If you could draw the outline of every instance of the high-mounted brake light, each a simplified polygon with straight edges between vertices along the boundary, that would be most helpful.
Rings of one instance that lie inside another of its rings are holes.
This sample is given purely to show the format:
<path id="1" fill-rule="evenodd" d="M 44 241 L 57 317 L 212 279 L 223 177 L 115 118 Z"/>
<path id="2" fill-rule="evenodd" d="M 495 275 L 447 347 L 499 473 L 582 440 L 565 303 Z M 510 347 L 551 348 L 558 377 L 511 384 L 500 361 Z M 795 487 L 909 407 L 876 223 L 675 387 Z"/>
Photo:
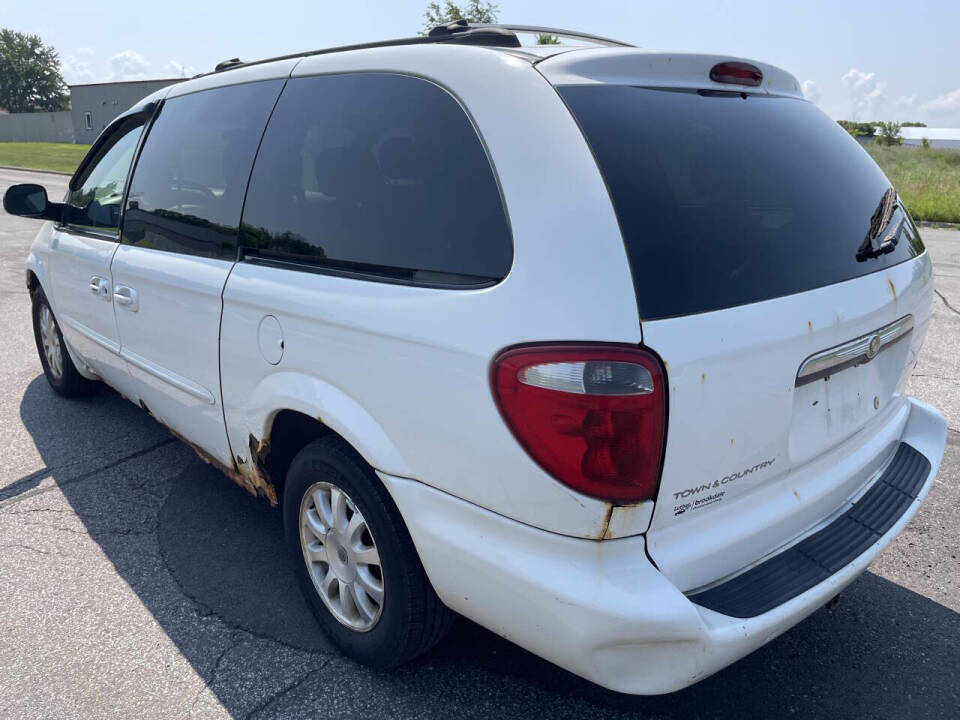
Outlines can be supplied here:
<path id="1" fill-rule="evenodd" d="M 717 64 L 710 70 L 710 79 L 718 83 L 733 84 L 752 87 L 761 85 L 763 78 L 762 70 L 751 64 L 731 61 Z"/>
<path id="2" fill-rule="evenodd" d="M 652 353 L 642 349 L 603 345 L 553 345 L 521 347 L 503 352 L 494 362 L 492 377 L 493 393 L 507 425 L 530 456 L 556 479 L 585 494 L 616 502 L 636 502 L 654 498 L 659 477 L 665 427 L 665 387 L 660 362 Z"/>

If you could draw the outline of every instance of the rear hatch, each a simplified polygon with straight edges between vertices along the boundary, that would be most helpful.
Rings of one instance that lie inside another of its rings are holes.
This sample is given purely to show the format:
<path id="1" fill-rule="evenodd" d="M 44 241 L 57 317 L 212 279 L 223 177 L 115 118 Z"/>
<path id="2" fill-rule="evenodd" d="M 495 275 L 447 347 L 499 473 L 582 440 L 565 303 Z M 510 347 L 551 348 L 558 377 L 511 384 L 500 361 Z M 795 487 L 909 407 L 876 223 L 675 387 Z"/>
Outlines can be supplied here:
<path id="1" fill-rule="evenodd" d="M 669 382 L 668 428 L 660 487 L 647 537 L 650 557 L 683 591 L 702 587 L 751 564 L 841 512 L 892 457 L 909 410 L 901 391 L 921 345 L 930 313 L 933 275 L 917 229 L 879 168 L 853 138 L 798 93 L 796 81 L 783 71 L 757 64 L 764 77 L 759 87 L 733 86 L 710 81 L 710 69 L 730 58 L 617 50 L 573 52 L 541 62 L 538 69 L 553 82 L 582 129 L 607 184 L 626 245 L 642 324 L 642 342 L 662 357 Z"/>

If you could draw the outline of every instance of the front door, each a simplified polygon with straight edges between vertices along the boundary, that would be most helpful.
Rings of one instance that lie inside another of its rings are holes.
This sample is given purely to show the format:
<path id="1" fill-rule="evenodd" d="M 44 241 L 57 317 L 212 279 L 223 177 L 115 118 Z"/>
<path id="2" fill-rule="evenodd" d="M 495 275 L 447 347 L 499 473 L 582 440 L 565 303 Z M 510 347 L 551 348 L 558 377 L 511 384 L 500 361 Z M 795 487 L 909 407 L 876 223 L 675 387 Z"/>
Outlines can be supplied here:
<path id="1" fill-rule="evenodd" d="M 118 244 L 123 192 L 144 121 L 143 116 L 133 116 L 121 120 L 99 140 L 91 155 L 72 182 L 66 201 L 63 219 L 54 231 L 48 263 L 50 282 L 47 291 L 65 340 L 80 367 L 87 367 L 134 402 L 139 399 L 134 384 L 120 355 L 120 339 L 114 313 L 110 265 Z"/>

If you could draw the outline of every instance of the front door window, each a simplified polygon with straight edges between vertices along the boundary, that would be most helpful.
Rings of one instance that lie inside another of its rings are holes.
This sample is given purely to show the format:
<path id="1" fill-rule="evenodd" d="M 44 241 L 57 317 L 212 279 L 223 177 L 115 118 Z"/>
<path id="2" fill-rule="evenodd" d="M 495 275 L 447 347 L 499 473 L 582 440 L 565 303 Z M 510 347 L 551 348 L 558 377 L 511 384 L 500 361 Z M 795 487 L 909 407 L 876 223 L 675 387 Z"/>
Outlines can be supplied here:
<path id="1" fill-rule="evenodd" d="M 142 126 L 142 120 L 136 119 L 118 129 L 110 141 L 99 150 L 99 157 L 88 168 L 76 189 L 70 191 L 66 203 L 64 219 L 65 224 L 82 229 L 114 234 L 118 232 L 124 188 Z"/>

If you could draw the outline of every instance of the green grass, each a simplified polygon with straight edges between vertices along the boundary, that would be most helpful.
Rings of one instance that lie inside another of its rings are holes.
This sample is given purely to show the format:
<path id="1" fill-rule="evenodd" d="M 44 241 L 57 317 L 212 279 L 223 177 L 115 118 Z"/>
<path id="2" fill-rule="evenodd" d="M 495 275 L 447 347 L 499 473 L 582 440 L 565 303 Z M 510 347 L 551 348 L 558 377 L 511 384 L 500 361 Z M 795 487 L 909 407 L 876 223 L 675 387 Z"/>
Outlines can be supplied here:
<path id="1" fill-rule="evenodd" d="M 926 149 L 902 146 L 869 146 L 865 148 L 882 169 L 895 187 L 915 220 L 960 223 L 960 151 L 947 149 Z"/>
<path id="2" fill-rule="evenodd" d="M 7 166 L 73 173 L 90 146 L 81 144 L 25 142 L 26 143 L 6 142 L 0 142 L 0 166 Z"/>

